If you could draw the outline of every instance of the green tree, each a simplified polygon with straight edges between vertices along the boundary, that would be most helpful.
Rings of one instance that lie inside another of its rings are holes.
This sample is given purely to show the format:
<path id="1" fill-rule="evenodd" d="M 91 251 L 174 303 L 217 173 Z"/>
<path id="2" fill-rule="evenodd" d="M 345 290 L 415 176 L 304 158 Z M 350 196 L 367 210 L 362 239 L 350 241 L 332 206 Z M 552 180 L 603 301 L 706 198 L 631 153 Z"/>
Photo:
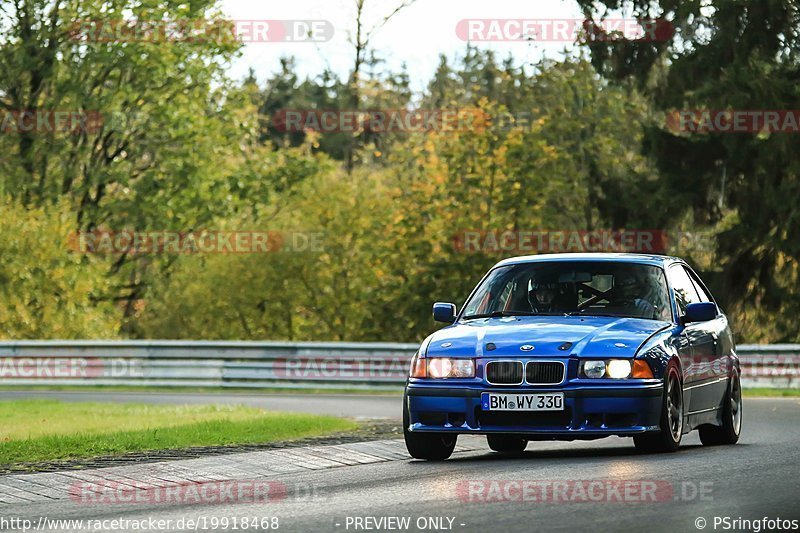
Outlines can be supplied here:
<path id="1" fill-rule="evenodd" d="M 797 341 L 800 337 L 796 318 L 800 309 L 798 285 L 800 253 L 800 214 L 792 201 L 800 196 L 800 154 L 797 135 L 762 131 L 749 134 L 675 132 L 665 127 L 663 122 L 648 126 L 643 145 L 655 162 L 665 191 L 659 198 L 673 209 L 655 211 L 656 223 L 667 218 L 687 218 L 698 228 L 708 228 L 719 232 L 716 256 L 707 267 L 721 269 L 722 282 L 718 294 L 735 313 L 745 339 L 752 341 Z M 587 15 L 597 17 L 606 9 L 619 10 L 644 19 L 665 18 L 678 30 L 667 40 L 592 42 L 589 46 L 596 69 L 609 79 L 626 81 L 632 79 L 645 88 L 654 108 L 664 114 L 674 110 L 797 110 L 800 96 L 800 10 L 796 2 L 784 0 L 713 0 L 708 2 L 634 1 L 615 0 L 596 2 L 578 0 Z"/>
<path id="2" fill-rule="evenodd" d="M 0 268 L 0 335 L 4 339 L 65 339 L 112 338 L 118 335 L 120 313 L 113 302 L 98 300 L 110 288 L 110 279 L 106 276 L 107 266 L 97 257 L 76 253 L 69 248 L 75 237 L 73 214 L 66 204 L 29 208 L 5 198 L 0 213 L 0 254 L 3 258 Z"/>

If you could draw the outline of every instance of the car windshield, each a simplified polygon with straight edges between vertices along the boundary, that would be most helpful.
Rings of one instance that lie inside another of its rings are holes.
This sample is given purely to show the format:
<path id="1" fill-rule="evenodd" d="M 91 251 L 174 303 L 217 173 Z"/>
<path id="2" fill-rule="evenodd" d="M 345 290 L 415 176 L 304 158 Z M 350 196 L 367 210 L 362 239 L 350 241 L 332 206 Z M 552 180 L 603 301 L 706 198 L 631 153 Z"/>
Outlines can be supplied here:
<path id="1" fill-rule="evenodd" d="M 644 264 L 602 261 L 549 261 L 516 264 L 496 268 L 485 278 L 465 305 L 462 319 L 528 315 L 563 315 L 612 316 L 662 320 L 670 321 L 672 316 L 664 273 L 661 268 Z"/>

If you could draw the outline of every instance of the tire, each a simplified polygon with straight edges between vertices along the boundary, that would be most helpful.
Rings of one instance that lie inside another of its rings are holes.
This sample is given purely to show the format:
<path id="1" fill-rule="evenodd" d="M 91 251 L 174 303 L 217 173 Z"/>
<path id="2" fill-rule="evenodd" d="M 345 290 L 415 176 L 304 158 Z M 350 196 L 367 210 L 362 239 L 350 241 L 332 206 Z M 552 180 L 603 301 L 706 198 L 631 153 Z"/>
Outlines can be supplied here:
<path id="1" fill-rule="evenodd" d="M 738 370 L 734 369 L 723 401 L 722 420 L 722 426 L 704 425 L 699 428 L 699 434 L 702 444 L 706 446 L 721 445 L 728 445 L 737 443 L 741 432 L 742 418 L 742 404 L 741 385 Z"/>
<path id="2" fill-rule="evenodd" d="M 457 439 L 457 434 L 441 433 L 414 433 L 409 431 L 410 419 L 407 396 L 404 394 L 403 403 L 403 424 L 404 438 L 408 453 L 414 458 L 419 459 L 435 461 L 445 460 L 451 456 L 454 450 Z"/>
<path id="3" fill-rule="evenodd" d="M 528 442 L 525 438 L 503 435 L 487 435 L 488 446 L 494 451 L 502 453 L 520 453 L 525 450 Z"/>
<path id="4" fill-rule="evenodd" d="M 665 374 L 660 423 L 660 429 L 656 432 L 650 432 L 634 436 L 634 443 L 638 451 L 646 453 L 657 453 L 674 452 L 679 448 L 683 432 L 683 396 L 682 385 L 677 365 L 670 363 Z"/>

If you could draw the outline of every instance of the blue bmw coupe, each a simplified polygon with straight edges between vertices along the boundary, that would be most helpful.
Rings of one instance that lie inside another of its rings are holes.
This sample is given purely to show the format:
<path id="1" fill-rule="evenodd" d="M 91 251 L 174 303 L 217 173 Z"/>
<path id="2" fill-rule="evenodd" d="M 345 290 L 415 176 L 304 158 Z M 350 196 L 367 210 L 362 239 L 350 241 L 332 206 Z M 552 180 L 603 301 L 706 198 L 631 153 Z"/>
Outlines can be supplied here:
<path id="1" fill-rule="evenodd" d="M 633 437 L 636 448 L 648 452 L 677 451 L 683 435 L 697 428 L 703 445 L 736 444 L 742 427 L 742 402 L 738 359 L 729 323 L 700 277 L 682 260 L 672 257 L 625 254 L 556 254 L 513 258 L 496 263 L 472 292 L 459 313 L 453 303 L 434 303 L 434 319 L 449 325 L 427 337 L 413 358 L 403 400 L 404 436 L 411 457 L 439 461 L 451 456 L 459 434 L 486 434 L 490 449 L 506 453 L 523 451 L 530 440 L 594 439 L 610 436 Z"/>

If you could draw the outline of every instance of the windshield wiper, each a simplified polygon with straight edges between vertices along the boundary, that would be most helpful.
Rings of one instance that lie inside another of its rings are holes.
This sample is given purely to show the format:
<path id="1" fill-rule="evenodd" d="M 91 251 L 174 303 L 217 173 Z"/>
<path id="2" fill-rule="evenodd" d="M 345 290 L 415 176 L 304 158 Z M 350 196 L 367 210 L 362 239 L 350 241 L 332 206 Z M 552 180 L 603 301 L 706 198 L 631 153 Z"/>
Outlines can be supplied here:
<path id="1" fill-rule="evenodd" d="M 492 318 L 506 317 L 521 316 L 529 316 L 546 315 L 551 313 L 539 313 L 523 311 L 495 311 L 491 313 L 467 315 L 461 318 L 467 320 L 471 319 Z M 552 313 L 555 314 L 561 314 L 559 313 Z"/>
<path id="2" fill-rule="evenodd" d="M 510 312 L 502 311 L 495 311 L 491 313 L 479 314 L 467 315 L 462 318 L 465 319 L 472 319 L 489 318 L 493 318 L 511 316 L 516 316 Z"/>
<path id="3" fill-rule="evenodd" d="M 578 311 L 569 312 L 564 314 L 566 316 L 588 316 L 609 317 L 624 317 L 624 315 L 607 313 L 584 313 L 582 309 Z"/>

